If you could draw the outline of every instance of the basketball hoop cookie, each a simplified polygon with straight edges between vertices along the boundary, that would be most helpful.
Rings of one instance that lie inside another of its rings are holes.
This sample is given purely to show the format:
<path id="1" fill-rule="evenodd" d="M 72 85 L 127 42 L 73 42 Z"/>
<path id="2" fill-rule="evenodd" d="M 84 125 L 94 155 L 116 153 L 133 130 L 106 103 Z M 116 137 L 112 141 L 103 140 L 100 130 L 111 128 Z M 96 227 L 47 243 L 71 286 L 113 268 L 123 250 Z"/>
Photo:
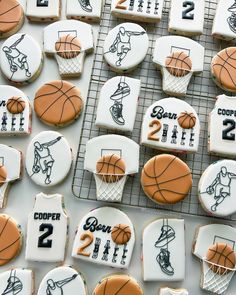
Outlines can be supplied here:
<path id="1" fill-rule="evenodd" d="M 185 289 L 172 289 L 167 287 L 165 288 L 161 288 L 160 291 L 159 295 L 189 295 L 189 292 Z"/>
<path id="2" fill-rule="evenodd" d="M 45 84 L 36 92 L 34 100 L 34 108 L 35 112 L 42 122 L 46 124 L 61 127 L 68 125 L 75 121 L 79 116 L 82 110 L 83 106 L 83 101 L 81 95 L 80 89 L 74 85 L 66 81 L 60 80 L 55 80 L 57 81 L 52 81 Z"/>
<path id="3" fill-rule="evenodd" d="M 143 277 L 144 281 L 179 281 L 185 279 L 185 238 L 184 219 L 173 219 L 159 219 L 152 222 L 144 229 L 143 234 L 143 238 L 142 243 L 143 247 L 142 251 L 143 269 Z"/>
<path id="4" fill-rule="evenodd" d="M 135 235 L 134 228 L 132 223 L 126 214 L 119 210 L 111 207 L 102 207 L 93 210 L 84 216 L 78 226 L 73 246 L 72 257 L 84 260 L 89 262 L 121 269 L 127 269 L 129 266 L 135 241 Z"/>
<path id="5" fill-rule="evenodd" d="M 49 1 L 51 0 L 27 0 L 26 5 L 26 15 L 29 20 L 29 21 L 36 22 L 50 22 L 55 21 L 59 19 L 61 15 L 61 1 L 59 0 Z"/>

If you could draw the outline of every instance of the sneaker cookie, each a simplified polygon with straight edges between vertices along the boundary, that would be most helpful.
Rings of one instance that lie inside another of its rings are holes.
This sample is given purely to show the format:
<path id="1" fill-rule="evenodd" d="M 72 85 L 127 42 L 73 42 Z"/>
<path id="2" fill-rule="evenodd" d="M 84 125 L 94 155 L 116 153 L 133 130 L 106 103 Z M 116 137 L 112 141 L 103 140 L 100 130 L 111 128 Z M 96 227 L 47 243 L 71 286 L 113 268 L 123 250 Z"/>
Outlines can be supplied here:
<path id="1" fill-rule="evenodd" d="M 39 75 L 41 71 L 43 63 L 43 56 L 42 51 L 39 45 L 30 35 L 26 34 L 15 34 L 7 39 L 3 44 L 0 51 L 1 70 L 5 77 L 11 82 L 17 84 L 24 84 L 29 83 L 35 80 Z"/>
<path id="2" fill-rule="evenodd" d="M 159 219 L 149 224 L 144 230 L 143 233 L 143 239 L 142 243 L 143 247 L 142 251 L 143 269 L 143 277 L 144 281 L 179 281 L 185 279 L 185 236 L 184 219 Z"/>
<path id="3" fill-rule="evenodd" d="M 55 21 L 59 19 L 61 14 L 61 0 L 52 0 L 54 1 L 46 0 L 27 0 L 26 3 L 26 15 L 29 20 L 29 21 L 42 22 L 46 22 Z"/>
<path id="4" fill-rule="evenodd" d="M 112 70 L 119 73 L 129 72 L 135 69 L 144 59 L 147 53 L 149 46 L 149 41 L 148 36 L 146 32 L 140 25 L 133 23 L 122 23 L 111 30 L 106 37 L 104 44 L 104 52 L 103 50 L 104 57 L 107 63 Z"/>
<path id="5" fill-rule="evenodd" d="M 117 76 L 107 81 L 103 86 L 100 93 L 98 105 L 95 125 L 99 127 L 104 127 L 104 128 L 131 132 L 133 129 L 136 115 L 141 84 L 140 80 L 127 77 L 123 76 Z"/>
<path id="6" fill-rule="evenodd" d="M 190 81 L 193 74 L 197 74 L 203 72 L 204 58 L 204 54 L 205 50 L 203 46 L 189 38 L 178 36 L 165 36 L 157 39 L 154 50 L 153 57 L 153 61 L 156 65 L 162 72 L 162 81 L 163 85 L 162 87 L 164 92 L 170 95 L 182 96 L 186 95 L 188 85 Z"/>
<path id="7" fill-rule="evenodd" d="M 184 101 L 174 98 L 165 98 L 156 102 L 147 109 L 143 119 L 141 135 L 141 144 L 153 148 L 160 150 L 177 152 L 180 153 L 194 153 L 198 150 L 200 130 L 200 122 L 197 114 L 193 107 Z"/>
<path id="8" fill-rule="evenodd" d="M 110 207 L 102 207 L 91 211 L 83 217 L 77 229 L 72 252 L 72 257 L 73 257 L 97 264 L 104 265 L 116 268 L 127 269 L 129 266 L 135 241 L 135 234 L 133 224 L 127 215 L 118 209 Z"/>
<path id="9" fill-rule="evenodd" d="M 60 133 L 53 131 L 43 131 L 34 137 L 31 141 L 27 149 L 26 156 L 26 170 L 30 178 L 38 185 L 46 187 L 55 185 L 63 181 L 69 172 L 71 168 L 72 160 L 72 154 L 71 149 L 66 139 Z"/>
<path id="10" fill-rule="evenodd" d="M 26 260 L 33 261 L 56 262 L 60 262 L 64 260 L 65 251 L 67 238 L 68 226 L 68 218 L 65 212 L 64 204 L 62 195 L 57 194 L 49 195 L 41 193 L 36 196 L 35 203 L 33 210 L 28 217 L 27 237 L 26 244 L 26 254 L 25 256 Z"/>
<path id="11" fill-rule="evenodd" d="M 167 288 L 161 288 L 160 291 L 159 295 L 189 295 L 188 291 L 185 289 L 174 289 L 166 287 Z"/>

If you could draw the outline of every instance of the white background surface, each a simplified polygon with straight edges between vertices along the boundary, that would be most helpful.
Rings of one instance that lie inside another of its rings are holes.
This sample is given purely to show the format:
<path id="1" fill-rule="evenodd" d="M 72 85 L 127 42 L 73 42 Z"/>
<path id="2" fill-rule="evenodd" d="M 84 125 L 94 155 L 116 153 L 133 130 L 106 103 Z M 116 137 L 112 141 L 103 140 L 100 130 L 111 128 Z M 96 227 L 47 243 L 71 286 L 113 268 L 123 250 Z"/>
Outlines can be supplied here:
<path id="1" fill-rule="evenodd" d="M 54 188 L 44 189 L 37 186 L 30 180 L 24 170 L 22 180 L 14 184 L 10 190 L 7 208 L 1 211 L 14 217 L 21 224 L 25 238 L 27 222 L 27 217 L 33 208 L 35 195 L 41 191 L 48 193 L 59 193 L 64 195 L 65 200 L 65 204 L 70 220 L 69 241 L 66 253 L 65 264 L 70 264 L 83 273 L 87 282 L 89 290 L 89 294 L 91 294 L 97 282 L 104 276 L 108 274 L 120 272 L 119 270 L 87 263 L 82 261 L 71 258 L 71 253 L 75 230 L 80 219 L 91 209 L 99 206 L 99 203 L 91 203 L 76 199 L 72 194 L 71 187 L 73 172 L 73 168 L 66 181 Z M 168 284 L 156 283 L 142 283 L 141 252 L 141 236 L 144 226 L 156 218 L 161 218 L 160 212 L 151 210 L 136 208 L 124 208 L 124 212 L 128 214 L 135 226 L 137 235 L 136 240 L 136 245 L 130 267 L 127 272 L 139 280 L 144 288 L 145 295 L 157 295 L 160 287 Z M 199 224 L 205 224 L 211 221 L 203 218 L 199 218 L 189 216 L 185 218 L 186 222 L 186 258 L 187 262 L 186 269 L 186 278 L 184 282 L 174 283 L 169 284 L 170 287 L 183 287 L 188 288 L 190 295 L 207 294 L 199 289 L 200 271 L 200 262 L 192 256 L 191 251 L 194 232 Z M 56 62 L 54 59 L 45 57 L 43 70 L 39 78 L 29 86 L 20 87 L 28 96 L 32 103 L 36 90 L 44 83 L 56 79 L 60 79 Z M 31 268 L 35 271 L 36 283 L 36 293 L 37 295 L 38 285 L 45 274 L 56 266 L 56 264 L 48 263 L 34 263 L 25 261 L 25 243 L 24 245 L 21 254 L 13 261 L 0 269 L 1 272 L 12 267 L 24 267 Z M 34 114 L 33 119 L 33 131 L 30 137 L 1 138 L 1 143 L 10 145 L 22 151 L 24 155 L 29 142 L 38 132 L 51 129 L 39 121 Z M 70 143 L 73 150 L 74 158 L 76 156 L 80 133 L 79 132 L 81 119 L 70 126 L 59 130 L 67 139 Z M 70 81 L 80 87 L 84 98 L 86 95 L 92 64 L 93 54 L 86 58 L 85 71 L 80 79 L 70 79 Z M 46 24 L 42 25 L 33 23 L 30 25 L 26 19 L 25 23 L 20 32 L 30 33 L 42 46 L 42 29 Z M 232 295 L 236 293 L 236 280 L 235 276 L 227 294 Z M 62 19 L 65 18 L 65 0 L 62 0 L 63 4 L 63 8 Z M 7 84 L 8 82 L 0 76 L 0 84 Z M 2 46 L 3 40 L 0 43 Z"/>

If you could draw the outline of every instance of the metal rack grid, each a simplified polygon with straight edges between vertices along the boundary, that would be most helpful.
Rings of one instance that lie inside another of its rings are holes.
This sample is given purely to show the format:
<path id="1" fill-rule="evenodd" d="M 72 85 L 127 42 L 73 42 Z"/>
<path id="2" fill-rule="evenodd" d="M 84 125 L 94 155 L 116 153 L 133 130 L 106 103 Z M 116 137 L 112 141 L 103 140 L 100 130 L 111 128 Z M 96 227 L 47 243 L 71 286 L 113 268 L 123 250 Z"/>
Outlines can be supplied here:
<path id="1" fill-rule="evenodd" d="M 123 194 L 122 204 L 132 206 L 147 208 L 157 208 L 163 210 L 168 210 L 174 212 L 205 216 L 206 214 L 199 203 L 197 195 L 197 187 L 200 176 L 207 166 L 219 158 L 211 156 L 207 153 L 208 123 L 208 115 L 214 107 L 216 96 L 222 93 L 222 90 L 218 88 L 212 81 L 210 71 L 210 65 L 212 57 L 221 49 L 230 45 L 218 40 L 214 40 L 211 36 L 212 24 L 215 12 L 217 0 L 206 0 L 204 32 L 201 36 L 194 39 L 205 47 L 205 63 L 203 73 L 198 76 L 193 77 L 189 86 L 187 96 L 183 99 L 194 107 L 198 114 L 201 122 L 201 130 L 199 148 L 198 154 L 190 155 L 182 155 L 179 157 L 186 161 L 192 171 L 193 177 L 193 186 L 190 194 L 185 200 L 176 205 L 164 206 L 159 206 L 146 197 L 141 187 L 140 180 L 140 173 L 128 179 Z M 96 112 L 99 95 L 101 88 L 106 81 L 117 75 L 109 69 L 103 58 L 103 46 L 106 36 L 111 29 L 124 21 L 114 18 L 110 13 L 110 4 L 111 0 L 106 0 L 104 6 L 96 50 L 89 91 L 85 112 L 78 152 L 76 162 L 72 187 L 74 195 L 81 199 L 91 200 L 96 201 L 96 188 L 93 174 L 83 169 L 84 155 L 86 142 L 93 137 L 114 132 L 99 128 L 94 125 L 96 116 Z M 152 53 L 156 39 L 160 36 L 168 35 L 168 17 L 170 0 L 166 0 L 164 5 L 163 18 L 159 24 L 141 24 L 148 32 L 150 43 L 150 47 L 146 58 L 130 76 L 141 80 L 142 86 L 134 129 L 132 134 L 122 133 L 139 143 L 140 141 L 140 134 L 143 115 L 148 107 L 155 101 L 168 96 L 162 90 L 162 81 L 160 72 L 157 71 L 152 61 Z M 140 172 L 148 159 L 159 153 L 155 150 L 141 146 L 140 153 Z M 227 219 L 236 220 L 236 213 Z"/>

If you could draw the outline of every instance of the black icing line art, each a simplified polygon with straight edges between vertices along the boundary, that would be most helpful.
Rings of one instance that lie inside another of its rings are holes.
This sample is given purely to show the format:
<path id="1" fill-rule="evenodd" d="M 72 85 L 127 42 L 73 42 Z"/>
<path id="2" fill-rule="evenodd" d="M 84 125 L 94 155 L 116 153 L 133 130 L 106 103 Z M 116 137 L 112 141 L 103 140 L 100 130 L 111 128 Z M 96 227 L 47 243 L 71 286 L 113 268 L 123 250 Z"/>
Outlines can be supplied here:
<path id="1" fill-rule="evenodd" d="M 59 294 L 64 295 L 63 286 L 69 283 L 75 279 L 78 275 L 79 274 L 75 274 L 71 277 L 69 277 L 65 279 L 58 281 L 55 282 L 53 279 L 48 279 L 47 282 L 46 295 L 48 295 Z"/>
<path id="2" fill-rule="evenodd" d="M 110 97 L 110 98 L 113 102 L 113 105 L 109 108 L 113 120 L 116 124 L 121 125 L 125 125 L 125 120 L 123 116 L 123 99 L 128 96 L 130 95 L 131 91 L 130 87 L 125 81 L 126 78 L 125 77 L 121 77 L 119 82 L 115 91 Z"/>
<path id="3" fill-rule="evenodd" d="M 111 53 L 112 54 L 116 54 L 117 58 L 118 58 L 116 62 L 116 66 L 119 67 L 122 65 L 122 62 L 127 55 L 130 50 L 132 50 L 131 37 L 133 36 L 137 36 L 144 35 L 145 33 L 145 31 L 140 32 L 132 31 L 128 31 L 124 28 L 126 27 L 121 26 L 120 28 L 119 26 L 119 31 L 117 34 L 115 39 L 109 49 L 109 51 L 104 53 L 105 54 Z"/>
<path id="4" fill-rule="evenodd" d="M 48 7 L 49 5 L 49 0 L 37 0 L 37 7 Z"/>
<path id="5" fill-rule="evenodd" d="M 229 12 L 231 12 L 231 14 L 227 19 L 228 25 L 229 23 L 229 28 L 230 28 L 232 32 L 236 33 L 236 0 L 234 0 L 234 2 L 228 9 Z"/>
<path id="6" fill-rule="evenodd" d="M 16 295 L 22 291 L 23 289 L 23 285 L 21 281 L 16 275 L 16 270 L 11 270 L 7 281 L 7 285 L 2 294 L 0 295 Z"/>
<path id="7" fill-rule="evenodd" d="M 222 166 L 219 173 L 216 176 L 212 183 L 207 187 L 205 192 L 201 192 L 201 194 L 205 194 L 212 195 L 214 194 L 214 198 L 215 202 L 211 207 L 211 211 L 216 212 L 218 208 L 219 205 L 224 202 L 225 198 L 231 195 L 231 185 L 232 179 L 236 179 L 236 174 L 229 172 L 225 166 Z"/>
<path id="8" fill-rule="evenodd" d="M 168 248 L 169 248 L 169 243 L 170 243 L 175 239 L 176 235 L 176 234 L 173 228 L 169 225 L 168 224 L 168 219 L 163 219 L 163 224 L 161 228 L 161 232 L 159 237 L 155 244 L 155 247 L 160 249 L 160 253 L 157 255 L 156 259 L 162 271 L 163 272 L 169 276 L 173 276 L 174 274 L 174 269 L 171 264 L 170 260 L 171 256 L 171 254 Z"/>
<path id="9" fill-rule="evenodd" d="M 61 136 L 49 142 L 41 143 L 37 140 L 34 144 L 34 163 L 32 169 L 33 174 L 29 177 L 31 177 L 36 174 L 40 173 L 45 174 L 45 179 L 44 183 L 46 184 L 50 184 L 51 182 L 51 176 L 53 167 L 55 160 L 52 155 L 50 149 L 51 145 L 52 146 L 61 140 L 62 136 Z"/>
<path id="10" fill-rule="evenodd" d="M 93 8 L 90 2 L 90 0 L 78 0 L 79 3 L 82 9 L 87 12 L 90 13 L 93 11 Z M 97 1 L 99 0 L 95 0 Z"/>
<path id="11" fill-rule="evenodd" d="M 24 40 L 25 36 L 25 34 L 22 34 L 20 38 L 15 41 L 12 45 L 8 46 L 3 46 L 2 50 L 5 54 L 7 59 L 10 66 L 10 70 L 12 73 L 12 75 L 10 79 L 11 80 L 16 72 L 19 71 L 25 71 L 25 76 L 29 78 L 30 76 L 31 78 L 31 72 L 29 71 L 29 67 L 27 59 L 28 59 L 28 56 L 21 51 L 19 50 L 18 45 Z"/>

